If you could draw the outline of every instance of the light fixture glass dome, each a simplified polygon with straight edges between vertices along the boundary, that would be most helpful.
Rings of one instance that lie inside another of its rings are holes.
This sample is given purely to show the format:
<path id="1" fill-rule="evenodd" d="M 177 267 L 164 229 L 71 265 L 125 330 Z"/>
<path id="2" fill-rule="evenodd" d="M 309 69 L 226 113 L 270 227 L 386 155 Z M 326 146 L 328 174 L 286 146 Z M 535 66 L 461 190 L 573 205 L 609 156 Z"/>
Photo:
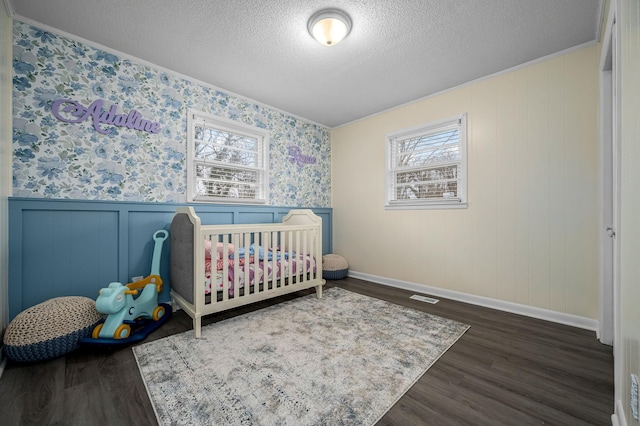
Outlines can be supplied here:
<path id="1" fill-rule="evenodd" d="M 320 43 L 326 46 L 332 46 L 338 43 L 347 36 L 351 29 L 351 19 L 346 13 L 338 9 L 325 9 L 317 12 L 309 19 L 308 26 L 309 33 Z"/>

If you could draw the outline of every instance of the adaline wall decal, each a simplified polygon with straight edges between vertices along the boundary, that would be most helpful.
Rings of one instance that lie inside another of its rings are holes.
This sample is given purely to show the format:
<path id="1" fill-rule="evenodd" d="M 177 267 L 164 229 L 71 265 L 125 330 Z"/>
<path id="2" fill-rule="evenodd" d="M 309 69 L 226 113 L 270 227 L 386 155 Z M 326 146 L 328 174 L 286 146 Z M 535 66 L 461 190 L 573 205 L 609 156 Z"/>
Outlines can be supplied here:
<path id="1" fill-rule="evenodd" d="M 134 109 L 127 114 L 117 114 L 117 105 L 113 104 L 109 110 L 103 110 L 103 105 L 104 101 L 101 99 L 95 100 L 89 107 L 85 107 L 78 102 L 68 99 L 58 99 L 52 103 L 51 110 L 53 115 L 60 120 L 69 123 L 79 123 L 92 116 L 93 126 L 100 134 L 111 134 L 111 129 L 102 129 L 101 124 L 111 124 L 120 127 L 144 131 L 156 134 L 160 132 L 160 123 L 143 119 L 141 114 Z"/>

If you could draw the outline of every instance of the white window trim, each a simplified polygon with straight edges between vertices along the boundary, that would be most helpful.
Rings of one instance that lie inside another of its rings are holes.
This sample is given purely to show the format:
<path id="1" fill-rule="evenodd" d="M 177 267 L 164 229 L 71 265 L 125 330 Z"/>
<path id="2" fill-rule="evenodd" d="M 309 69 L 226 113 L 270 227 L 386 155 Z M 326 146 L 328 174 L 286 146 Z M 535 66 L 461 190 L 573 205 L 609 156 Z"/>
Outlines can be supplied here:
<path id="1" fill-rule="evenodd" d="M 466 114 L 461 114 L 456 116 L 434 122 L 427 123 L 414 127 L 393 132 L 386 135 L 385 148 L 385 209 L 390 210 L 442 209 L 463 209 L 468 207 L 467 200 L 467 125 Z M 392 200 L 392 190 L 394 183 L 393 177 L 392 158 L 392 141 L 397 138 L 407 138 L 431 131 L 438 128 L 447 126 L 456 123 L 460 123 L 460 144 L 461 166 L 458 172 L 458 198 L 449 200 L 444 198 L 435 200 L 413 200 L 400 202 Z"/>
<path id="2" fill-rule="evenodd" d="M 265 205 L 269 203 L 269 133 L 267 130 L 252 126 L 239 122 L 205 113 L 200 111 L 189 109 L 187 114 L 187 201 L 191 203 L 224 204 L 254 204 Z M 194 124 L 202 120 L 212 123 L 212 127 L 234 133 L 244 135 L 258 139 L 261 144 L 262 152 L 262 163 L 261 168 L 263 172 L 262 187 L 262 197 L 258 199 L 244 199 L 221 197 L 194 197 L 195 192 L 194 141 Z"/>

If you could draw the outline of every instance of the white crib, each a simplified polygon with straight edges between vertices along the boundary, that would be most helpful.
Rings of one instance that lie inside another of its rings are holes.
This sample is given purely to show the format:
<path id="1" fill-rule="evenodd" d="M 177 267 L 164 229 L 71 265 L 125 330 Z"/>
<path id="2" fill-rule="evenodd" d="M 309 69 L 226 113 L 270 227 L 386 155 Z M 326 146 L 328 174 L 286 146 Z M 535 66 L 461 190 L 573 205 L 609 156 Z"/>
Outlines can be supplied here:
<path id="1" fill-rule="evenodd" d="M 172 305 L 183 309 L 192 319 L 196 338 L 201 336 L 201 318 L 206 315 L 293 292 L 315 287 L 318 298 L 322 298 L 322 287 L 325 282 L 322 278 L 322 219 L 309 210 L 304 209 L 292 210 L 283 218 L 282 223 L 218 225 L 203 225 L 192 207 L 181 207 L 176 210 L 170 229 L 170 277 Z"/>

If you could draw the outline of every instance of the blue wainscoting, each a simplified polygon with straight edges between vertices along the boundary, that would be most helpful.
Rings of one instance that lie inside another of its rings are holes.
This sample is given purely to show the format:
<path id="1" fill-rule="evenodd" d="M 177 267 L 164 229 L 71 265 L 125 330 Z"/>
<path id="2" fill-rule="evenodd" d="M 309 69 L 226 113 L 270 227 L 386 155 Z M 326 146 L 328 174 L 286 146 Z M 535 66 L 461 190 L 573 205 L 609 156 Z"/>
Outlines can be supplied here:
<path id="1" fill-rule="evenodd" d="M 131 282 L 132 277 L 149 275 L 154 245 L 153 233 L 160 229 L 168 229 L 176 207 L 185 204 L 165 203 L 147 203 L 9 198 L 9 312 L 10 320 L 25 309 L 54 297 L 77 295 L 95 299 L 99 290 L 114 281 Z M 289 207 L 192 204 L 204 224 L 259 223 L 280 222 L 290 209 Z M 332 252 L 332 208 L 312 208 L 323 220 L 323 255 Z M 159 301 L 169 302 L 169 240 L 163 246 L 160 270 L 165 287 Z"/>

